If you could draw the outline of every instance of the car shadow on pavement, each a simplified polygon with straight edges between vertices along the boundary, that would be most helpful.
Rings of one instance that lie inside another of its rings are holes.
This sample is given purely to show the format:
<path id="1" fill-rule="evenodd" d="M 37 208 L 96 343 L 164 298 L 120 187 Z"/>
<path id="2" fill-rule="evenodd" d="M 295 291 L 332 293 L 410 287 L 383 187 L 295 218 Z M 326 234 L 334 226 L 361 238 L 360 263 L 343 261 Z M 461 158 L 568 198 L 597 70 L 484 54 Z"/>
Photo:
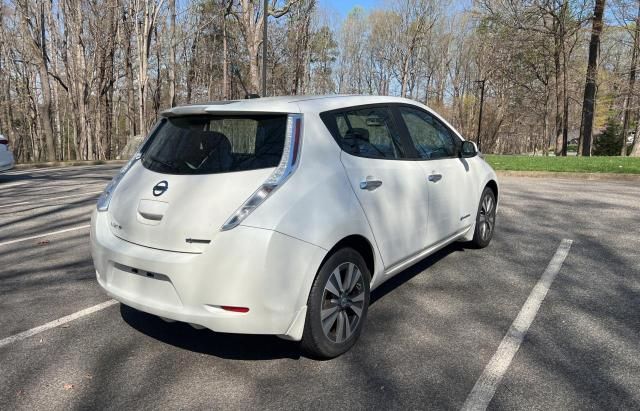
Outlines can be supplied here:
<path id="1" fill-rule="evenodd" d="M 206 329 L 198 330 L 185 323 L 178 322 L 168 323 L 156 316 L 142 312 L 128 306 L 121 304 L 120 309 L 121 315 L 125 322 L 138 331 L 163 343 L 194 352 L 211 355 L 227 359 L 258 360 L 268 360 L 284 358 L 299 359 L 301 355 L 298 343 L 284 340 L 275 336 L 230 334 L 218 333 Z"/>
<path id="2" fill-rule="evenodd" d="M 455 252 L 464 252 L 468 247 L 467 243 L 459 242 L 455 242 L 447 246 L 430 255 L 424 259 L 410 266 L 382 284 L 371 293 L 370 305 L 374 304 L 379 300 L 383 298 L 388 294 L 409 281 L 414 277 L 422 273 L 447 256 Z"/>

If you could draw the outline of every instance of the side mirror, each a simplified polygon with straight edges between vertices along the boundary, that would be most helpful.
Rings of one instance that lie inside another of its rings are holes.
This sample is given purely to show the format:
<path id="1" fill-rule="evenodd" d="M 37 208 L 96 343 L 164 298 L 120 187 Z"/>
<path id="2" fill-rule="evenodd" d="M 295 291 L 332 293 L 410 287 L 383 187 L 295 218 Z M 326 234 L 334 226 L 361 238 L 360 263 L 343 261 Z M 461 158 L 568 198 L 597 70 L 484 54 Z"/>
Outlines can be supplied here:
<path id="1" fill-rule="evenodd" d="M 477 146 L 474 142 L 468 141 L 463 141 L 463 142 L 460 149 L 460 157 L 465 158 L 470 158 L 474 157 L 478 154 L 478 150 Z"/>

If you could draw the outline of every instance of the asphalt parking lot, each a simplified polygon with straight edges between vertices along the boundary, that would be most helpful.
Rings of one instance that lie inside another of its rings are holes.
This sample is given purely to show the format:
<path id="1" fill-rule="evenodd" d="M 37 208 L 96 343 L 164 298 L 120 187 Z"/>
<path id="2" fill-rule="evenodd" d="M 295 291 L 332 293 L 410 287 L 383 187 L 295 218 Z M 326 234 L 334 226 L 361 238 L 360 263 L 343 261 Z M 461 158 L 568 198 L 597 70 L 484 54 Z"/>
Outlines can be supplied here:
<path id="1" fill-rule="evenodd" d="M 12 337 L 109 300 L 95 281 L 89 246 L 89 216 L 100 191 L 120 166 L 110 165 L 47 170 L 19 171 L 0 174 L 0 409 L 92 409 L 96 408 L 295 409 L 325 408 L 342 409 L 461 409 L 498 349 L 564 239 L 573 241 L 526 333 L 491 397 L 488 409 L 640 409 L 640 183 L 511 177 L 501 178 L 501 203 L 494 240 L 488 248 L 476 251 L 455 243 L 389 281 L 374 292 L 365 330 L 356 347 L 340 358 L 319 362 L 302 356 L 296 344 L 273 337 L 218 334 L 177 323 L 168 324 L 152 316 L 115 304 L 19 340 Z"/>

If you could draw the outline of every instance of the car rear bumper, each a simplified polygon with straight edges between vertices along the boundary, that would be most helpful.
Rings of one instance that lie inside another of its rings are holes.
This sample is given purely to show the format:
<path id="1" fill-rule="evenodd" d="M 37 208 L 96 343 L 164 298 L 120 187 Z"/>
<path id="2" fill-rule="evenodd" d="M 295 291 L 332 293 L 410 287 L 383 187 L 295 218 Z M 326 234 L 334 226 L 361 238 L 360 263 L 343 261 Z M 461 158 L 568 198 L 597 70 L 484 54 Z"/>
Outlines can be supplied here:
<path id="1" fill-rule="evenodd" d="M 274 231 L 242 226 L 217 234 L 208 248 L 202 254 L 195 254 L 158 250 L 127 242 L 113 235 L 108 227 L 106 213 L 94 212 L 92 217 L 91 236 L 92 253 L 98 282 L 107 293 L 120 302 L 145 312 L 169 319 L 204 327 L 218 332 L 252 334 L 272 334 L 299 341 L 302 335 L 308 294 L 317 270 L 326 252 L 321 248 Z M 248 307 L 250 312 L 242 313 L 226 311 L 221 306 Z"/>

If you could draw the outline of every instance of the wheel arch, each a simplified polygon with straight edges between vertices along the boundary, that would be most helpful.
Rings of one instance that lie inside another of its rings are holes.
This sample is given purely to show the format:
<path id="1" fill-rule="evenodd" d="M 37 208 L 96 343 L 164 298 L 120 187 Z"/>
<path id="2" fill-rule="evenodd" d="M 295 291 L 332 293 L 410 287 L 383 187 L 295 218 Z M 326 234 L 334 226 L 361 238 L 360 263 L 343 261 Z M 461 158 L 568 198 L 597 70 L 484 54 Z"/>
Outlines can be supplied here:
<path id="1" fill-rule="evenodd" d="M 499 190 L 497 182 L 493 179 L 491 179 L 486 183 L 485 187 L 489 187 L 494 193 L 496 200 L 497 203 L 499 195 Z"/>
<path id="2" fill-rule="evenodd" d="M 330 256 L 339 249 L 346 248 L 351 248 L 357 251 L 364 259 L 371 276 L 372 282 L 373 284 L 373 279 L 375 272 L 376 264 L 375 262 L 374 247 L 368 239 L 362 235 L 354 234 L 345 237 L 338 241 L 326 254 L 320 266 L 321 267 Z"/>
<path id="3" fill-rule="evenodd" d="M 461 237 L 459 241 L 467 242 L 472 240 L 476 224 L 475 221 L 477 210 L 478 205 L 481 199 L 482 194 L 485 188 L 490 188 L 493 192 L 495 196 L 496 203 L 496 207 L 498 207 L 499 201 L 499 187 L 496 176 L 492 173 L 493 175 L 486 177 L 484 185 L 480 184 L 476 187 L 480 188 L 478 195 L 478 201 L 475 205 L 475 210 L 472 215 L 473 215 L 474 221 L 467 232 Z"/>

